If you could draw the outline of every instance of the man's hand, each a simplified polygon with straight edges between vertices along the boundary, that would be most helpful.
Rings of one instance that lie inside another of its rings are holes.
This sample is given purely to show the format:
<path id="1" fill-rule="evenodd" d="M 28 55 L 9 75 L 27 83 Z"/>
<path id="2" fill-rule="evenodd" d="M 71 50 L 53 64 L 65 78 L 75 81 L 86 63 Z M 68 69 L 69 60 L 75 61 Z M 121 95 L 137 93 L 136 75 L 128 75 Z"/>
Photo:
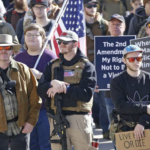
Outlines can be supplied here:
<path id="1" fill-rule="evenodd" d="M 150 116 L 150 105 L 147 105 L 147 114 L 149 114 Z"/>
<path id="2" fill-rule="evenodd" d="M 98 88 L 100 87 L 96 86 L 94 92 L 95 92 L 99 93 L 99 89 Z"/>
<path id="3" fill-rule="evenodd" d="M 58 89 L 57 89 L 53 87 L 49 88 L 47 92 L 49 98 L 50 96 L 51 98 L 55 96 L 56 93 L 58 93 Z"/>
<path id="4" fill-rule="evenodd" d="M 57 88 L 57 92 L 60 93 L 66 93 L 67 91 L 66 85 L 68 85 L 70 84 L 62 81 L 56 80 L 52 80 L 51 82 L 51 86 L 56 90 Z"/>
<path id="5" fill-rule="evenodd" d="M 144 137 L 143 130 L 144 132 L 144 126 L 143 126 L 139 124 L 137 124 L 134 130 L 134 132 L 135 138 L 139 140 L 143 137 Z"/>
<path id="6" fill-rule="evenodd" d="M 22 129 L 22 133 L 31 133 L 33 129 L 33 125 L 30 124 L 26 122 L 23 130 Z"/>
<path id="7" fill-rule="evenodd" d="M 36 69 L 32 68 L 30 69 L 36 78 L 36 79 L 40 79 L 42 75 L 42 73 Z"/>

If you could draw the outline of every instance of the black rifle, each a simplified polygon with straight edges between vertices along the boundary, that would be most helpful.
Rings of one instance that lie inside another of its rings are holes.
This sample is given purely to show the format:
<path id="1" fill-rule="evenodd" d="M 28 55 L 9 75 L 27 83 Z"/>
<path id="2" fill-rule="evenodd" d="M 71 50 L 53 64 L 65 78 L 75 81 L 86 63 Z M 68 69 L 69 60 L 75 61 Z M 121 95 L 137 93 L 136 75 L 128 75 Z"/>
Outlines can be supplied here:
<path id="1" fill-rule="evenodd" d="M 10 80 L 10 79 L 4 72 L 2 68 L 0 68 L 0 76 L 2 76 L 3 80 L 5 80 L 7 82 L 5 88 L 5 89 L 9 94 L 13 95 L 15 93 L 14 88 L 15 90 L 16 81 L 14 80 Z"/>
<path id="2" fill-rule="evenodd" d="M 54 136 L 59 136 L 60 138 L 60 140 L 50 140 L 52 144 L 53 143 L 60 143 L 62 146 L 62 150 L 67 150 L 66 134 L 66 129 L 70 127 L 69 123 L 65 117 L 62 113 L 62 94 L 56 94 L 55 97 L 56 105 L 57 109 L 56 111 L 56 115 L 53 115 L 47 112 L 47 116 L 53 119 L 54 121 L 54 131 L 53 129 L 52 134 L 50 138 L 52 138 Z"/>

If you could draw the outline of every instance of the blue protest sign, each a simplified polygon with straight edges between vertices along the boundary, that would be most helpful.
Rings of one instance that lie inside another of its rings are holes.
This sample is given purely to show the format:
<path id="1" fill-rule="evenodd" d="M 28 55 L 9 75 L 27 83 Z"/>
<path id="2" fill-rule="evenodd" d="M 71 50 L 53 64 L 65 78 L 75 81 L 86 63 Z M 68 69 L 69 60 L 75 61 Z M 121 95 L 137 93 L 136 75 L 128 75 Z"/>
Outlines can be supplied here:
<path id="1" fill-rule="evenodd" d="M 118 74 L 123 71 L 125 66 L 122 62 L 122 51 L 126 46 L 130 45 L 130 41 L 131 39 L 135 39 L 135 36 L 120 36 L 116 37 L 108 36 L 95 36 L 95 60 L 95 65 L 97 73 L 97 85 L 98 85 L 100 90 L 109 90 L 110 88 L 110 83 L 111 77 L 112 79 L 114 75 Z"/>
<path id="2" fill-rule="evenodd" d="M 135 39 L 130 41 L 131 44 L 133 45 L 133 44 L 138 46 L 144 50 L 143 55 L 142 54 L 143 58 L 142 61 L 142 65 L 141 69 L 147 72 L 150 72 L 150 37 L 145 37 L 143 38 Z"/>

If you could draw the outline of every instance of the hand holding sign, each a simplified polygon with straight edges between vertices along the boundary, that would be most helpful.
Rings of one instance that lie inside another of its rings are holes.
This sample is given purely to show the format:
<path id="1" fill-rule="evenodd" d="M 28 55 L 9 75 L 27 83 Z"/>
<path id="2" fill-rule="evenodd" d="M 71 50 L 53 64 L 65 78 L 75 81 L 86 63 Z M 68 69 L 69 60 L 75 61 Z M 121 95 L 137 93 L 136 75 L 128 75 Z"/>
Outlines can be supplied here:
<path id="1" fill-rule="evenodd" d="M 99 93 L 99 89 L 98 88 L 100 87 L 96 86 L 95 87 L 94 93 L 95 92 Z"/>
<path id="2" fill-rule="evenodd" d="M 147 105 L 147 114 L 149 114 L 150 116 L 150 105 Z"/>
<path id="3" fill-rule="evenodd" d="M 148 130 L 144 130 L 143 137 L 142 136 L 141 140 L 137 140 L 135 137 L 134 131 L 122 132 L 117 133 L 115 134 L 116 140 L 116 144 L 117 150 L 150 150 L 150 141 L 149 143 L 150 135 L 150 130 L 146 129 Z"/>
<path id="4" fill-rule="evenodd" d="M 144 136 L 143 132 L 144 130 L 144 126 L 143 126 L 139 124 L 137 124 L 134 130 L 134 134 L 136 139 L 141 140 L 141 138 L 145 137 Z"/>

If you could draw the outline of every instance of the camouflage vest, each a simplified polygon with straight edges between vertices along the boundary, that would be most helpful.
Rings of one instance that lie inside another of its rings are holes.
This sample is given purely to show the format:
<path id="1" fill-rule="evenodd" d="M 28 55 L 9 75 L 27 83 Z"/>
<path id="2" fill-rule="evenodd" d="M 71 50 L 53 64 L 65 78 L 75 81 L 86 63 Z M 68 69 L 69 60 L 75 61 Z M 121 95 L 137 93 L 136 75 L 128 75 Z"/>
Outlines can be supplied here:
<path id="1" fill-rule="evenodd" d="M 65 75 L 64 77 L 64 82 L 66 82 L 70 84 L 79 84 L 80 81 L 82 77 L 82 73 L 84 69 L 85 65 L 85 63 L 89 60 L 85 59 L 80 59 L 79 61 L 72 66 L 63 66 L 64 71 L 64 75 L 66 70 L 67 71 L 72 71 L 72 75 L 67 75 L 69 76 Z M 79 112 L 90 112 L 92 107 L 93 101 L 93 96 L 89 102 L 83 102 L 79 100 L 78 99 L 75 107 L 74 107 L 66 106 L 68 107 L 63 107 L 62 110 L 74 111 Z M 56 59 L 56 61 L 55 59 L 52 65 L 52 75 L 51 80 L 55 79 L 54 78 L 54 68 L 59 67 L 60 67 L 60 59 Z M 51 100 L 51 109 L 53 109 L 55 113 L 56 111 L 55 101 L 53 97 Z M 63 104 L 66 101 L 67 102 L 64 98 L 63 100 Z M 68 102 L 72 100 L 70 98 Z"/>
<path id="2" fill-rule="evenodd" d="M 149 36 L 148 35 L 146 32 L 146 28 L 145 23 L 141 28 L 137 36 L 137 38 L 141 38 Z"/>

